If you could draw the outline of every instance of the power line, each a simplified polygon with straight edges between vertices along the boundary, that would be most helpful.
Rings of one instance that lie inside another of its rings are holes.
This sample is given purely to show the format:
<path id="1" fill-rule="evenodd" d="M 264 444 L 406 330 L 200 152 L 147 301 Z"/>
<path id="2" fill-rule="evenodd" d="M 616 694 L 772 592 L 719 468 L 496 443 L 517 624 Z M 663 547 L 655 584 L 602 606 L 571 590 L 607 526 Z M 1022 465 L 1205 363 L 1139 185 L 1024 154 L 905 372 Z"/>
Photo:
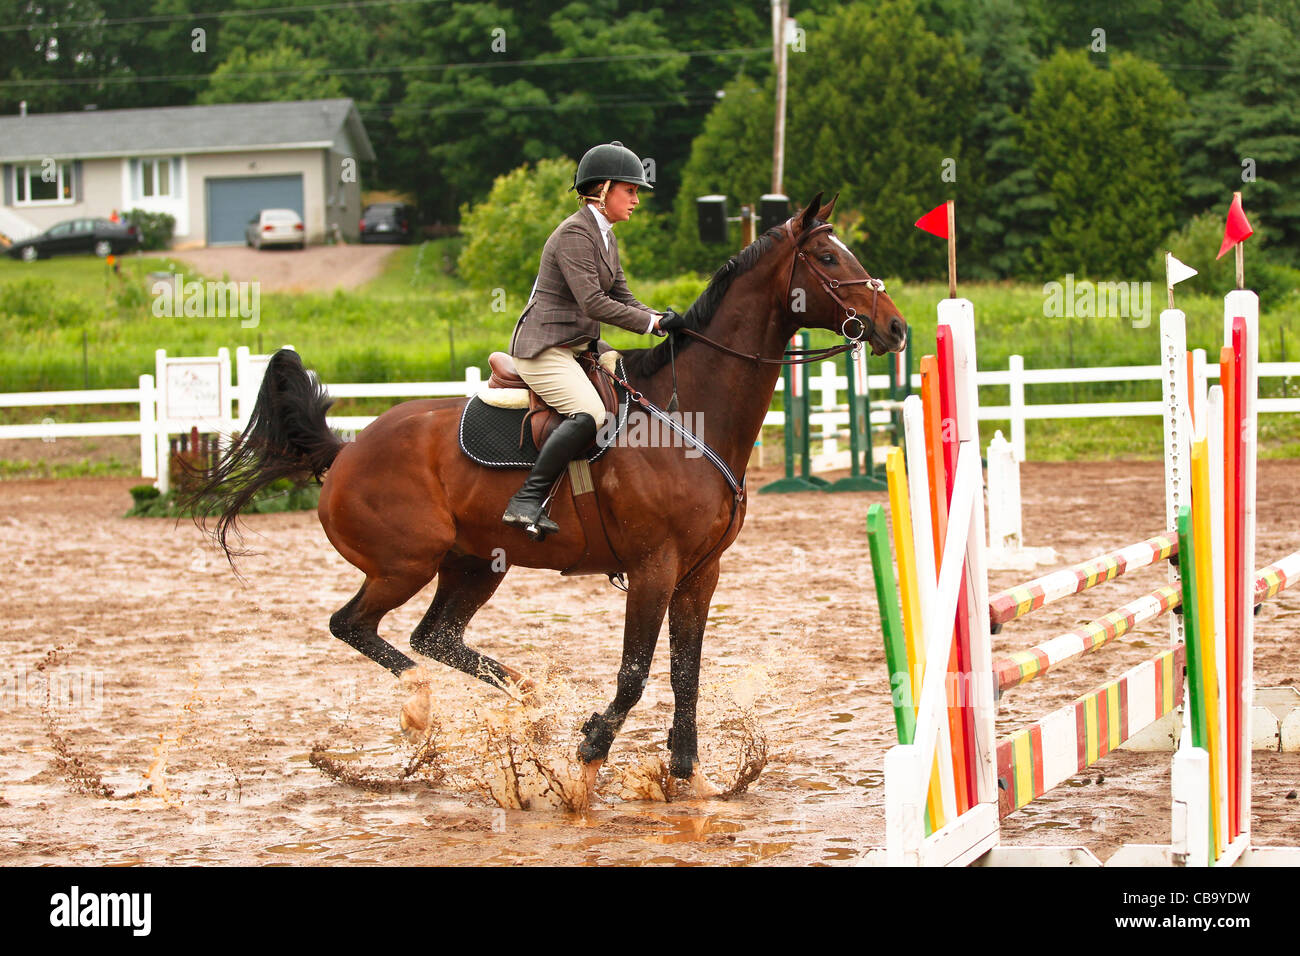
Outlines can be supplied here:
<path id="1" fill-rule="evenodd" d="M 0 26 L 0 33 L 41 29 L 55 29 L 167 23 L 172 22 L 191 22 L 197 20 L 220 19 L 265 16 L 292 13 L 430 3 L 438 0 L 347 0 L 347 2 L 337 2 L 292 6 L 270 7 L 223 11 L 157 15 L 122 18 L 103 18 L 94 20 L 38 22 Z"/>
<path id="2" fill-rule="evenodd" d="M 478 114 L 500 111 L 513 113 L 534 112 L 582 112 L 616 106 L 636 107 L 645 106 L 701 106 L 716 100 L 716 92 L 710 91 L 703 93 L 690 93 L 676 99 L 632 99 L 628 97 L 640 94 L 595 99 L 582 102 L 519 106 L 506 106 L 498 104 L 474 107 L 456 107 L 430 108 L 417 104 L 380 104 L 373 107 L 359 108 L 358 112 L 364 117 L 390 117 L 399 113 L 417 112 L 426 115 Z"/>
<path id="3" fill-rule="evenodd" d="M 743 56 L 758 53 L 770 54 L 771 46 L 695 51 L 669 51 L 649 53 L 560 58 L 538 58 L 517 61 L 505 60 L 465 62 L 442 64 L 410 64 L 388 67 L 328 68 L 309 71 L 318 76 L 337 76 L 411 72 L 509 68 L 514 67 L 563 67 L 583 64 L 664 59 L 675 57 L 726 56 Z M 159 82 L 186 82 L 211 80 L 214 73 L 148 76 L 122 76 L 0 81 L 0 88 Z M 304 71 L 300 69 L 230 72 L 221 74 L 221 78 L 249 78 L 300 76 Z"/>

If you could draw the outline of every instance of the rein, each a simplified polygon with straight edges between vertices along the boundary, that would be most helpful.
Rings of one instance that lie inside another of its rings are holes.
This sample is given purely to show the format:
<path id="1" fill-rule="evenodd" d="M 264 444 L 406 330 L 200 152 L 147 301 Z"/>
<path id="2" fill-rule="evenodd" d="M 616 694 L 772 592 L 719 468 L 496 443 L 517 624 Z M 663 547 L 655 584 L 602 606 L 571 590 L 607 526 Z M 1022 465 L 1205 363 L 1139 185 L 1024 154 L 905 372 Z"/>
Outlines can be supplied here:
<path id="1" fill-rule="evenodd" d="M 630 400 L 644 408 L 647 412 L 696 449 L 715 466 L 730 487 L 733 496 L 728 524 L 723 534 L 708 552 L 680 579 L 678 586 L 697 572 L 723 545 L 734 527 L 740 504 L 746 497 L 746 479 L 743 475 L 739 482 L 725 460 L 699 437 L 675 421 L 628 382 L 598 363 L 596 368 L 624 389 Z"/>
<path id="2" fill-rule="evenodd" d="M 689 328 L 681 328 L 681 332 L 719 351 L 740 358 L 765 364 L 788 366 L 807 364 L 829 358 L 861 347 L 863 341 L 859 338 L 841 345 L 814 349 L 787 349 L 779 359 L 768 358 L 758 353 L 745 353 L 729 347 Z"/>

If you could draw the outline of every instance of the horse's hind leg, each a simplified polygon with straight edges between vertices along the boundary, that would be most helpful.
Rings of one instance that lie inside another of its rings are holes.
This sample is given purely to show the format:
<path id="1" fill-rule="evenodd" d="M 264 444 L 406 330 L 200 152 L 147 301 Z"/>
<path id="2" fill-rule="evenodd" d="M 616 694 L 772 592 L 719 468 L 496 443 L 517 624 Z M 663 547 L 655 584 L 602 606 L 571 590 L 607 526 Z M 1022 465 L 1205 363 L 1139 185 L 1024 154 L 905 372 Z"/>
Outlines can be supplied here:
<path id="1" fill-rule="evenodd" d="M 378 626 L 383 617 L 392 609 L 401 605 L 421 589 L 433 577 L 431 572 L 427 574 L 392 575 L 381 577 L 368 577 L 359 592 L 342 608 L 331 617 L 330 628 L 334 635 L 392 672 L 414 692 L 402 710 L 401 725 L 409 737 L 416 738 L 427 726 L 429 705 L 427 672 L 378 635 Z"/>
<path id="2" fill-rule="evenodd" d="M 378 635 L 378 623 L 388 611 L 402 603 L 420 588 L 395 601 L 385 600 L 387 590 L 381 582 L 367 580 L 360 590 L 346 605 L 331 616 L 330 629 L 332 634 L 397 675 L 417 664 Z"/>
<path id="3" fill-rule="evenodd" d="M 526 693 L 532 686 L 520 673 L 465 645 L 463 640 L 468 621 L 491 598 L 506 572 L 494 570 L 492 561 L 469 555 L 447 555 L 440 566 L 436 593 L 429 609 L 411 636 L 411 648 L 417 652 L 509 692 L 512 686 Z"/>

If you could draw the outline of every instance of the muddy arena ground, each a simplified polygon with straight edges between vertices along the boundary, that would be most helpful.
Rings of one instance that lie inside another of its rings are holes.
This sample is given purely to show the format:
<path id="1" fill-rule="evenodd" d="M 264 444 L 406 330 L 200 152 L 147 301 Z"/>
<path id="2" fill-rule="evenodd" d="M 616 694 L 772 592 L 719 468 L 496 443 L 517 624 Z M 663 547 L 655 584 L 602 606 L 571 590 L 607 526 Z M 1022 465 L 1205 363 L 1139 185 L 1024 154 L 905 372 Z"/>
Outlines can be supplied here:
<path id="1" fill-rule="evenodd" d="M 672 705 L 665 635 L 648 686 L 600 776 L 602 802 L 584 817 L 563 809 L 580 723 L 611 696 L 621 648 L 622 596 L 598 576 L 558 581 L 553 573 L 518 568 L 469 627 L 468 643 L 543 680 L 548 692 L 540 711 L 525 711 L 485 685 L 435 663 L 435 734 L 417 751 L 397 731 L 402 694 L 391 676 L 328 634 L 328 616 L 354 594 L 362 577 L 329 546 L 313 512 L 252 516 L 242 584 L 191 523 L 124 518 L 133 479 L 0 482 L 0 615 L 4 620 L 3 729 L 0 733 L 0 864 L 850 864 L 884 837 L 882 764 L 895 732 L 864 528 L 867 507 L 884 494 L 752 495 L 745 529 L 724 557 L 705 645 L 701 706 L 702 758 L 715 783 L 731 784 L 741 764 L 767 763 L 745 791 L 728 800 L 669 799 L 661 767 Z M 1163 527 L 1162 467 L 1154 463 L 1027 464 L 1023 473 L 1026 543 L 1055 547 L 1065 564 L 1145 538 Z M 1003 822 L 1007 843 L 1086 846 L 1103 859 L 1125 842 L 1169 842 L 1169 754 L 1120 752 Z M 1004 697 L 998 731 L 1003 735 L 1154 654 L 1168 637 L 1161 621 Z M 1256 844 L 1300 843 L 1300 754 L 1254 753 L 1254 831 Z M 1014 624 L 995 640 L 998 650 L 1021 648 L 1106 611 L 1164 582 L 1164 566 L 1141 571 Z M 1265 461 L 1259 471 L 1259 564 L 1300 547 L 1300 461 Z M 1300 590 L 1267 604 L 1257 620 L 1256 678 L 1260 686 L 1292 684 L 1300 677 Z M 382 633 L 401 647 L 432 598 L 432 586 L 385 620 Z M 1025 572 L 998 572 L 995 589 L 1029 577 Z M 751 472 L 751 488 L 777 476 Z"/>

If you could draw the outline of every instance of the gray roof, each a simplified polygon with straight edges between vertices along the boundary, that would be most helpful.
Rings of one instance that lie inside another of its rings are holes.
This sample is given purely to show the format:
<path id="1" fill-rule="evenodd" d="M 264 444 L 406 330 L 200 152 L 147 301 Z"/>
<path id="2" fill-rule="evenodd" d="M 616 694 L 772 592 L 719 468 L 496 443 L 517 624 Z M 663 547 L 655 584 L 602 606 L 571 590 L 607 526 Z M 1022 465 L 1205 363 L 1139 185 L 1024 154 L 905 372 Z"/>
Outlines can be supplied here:
<path id="1" fill-rule="evenodd" d="M 70 159 L 238 151 L 254 149 L 331 147 L 341 139 L 340 134 L 345 128 L 360 160 L 375 160 L 373 149 L 351 98 L 323 100 L 229 104 L 73 112 L 0 116 L 0 161 L 32 160 L 41 158 Z"/>

